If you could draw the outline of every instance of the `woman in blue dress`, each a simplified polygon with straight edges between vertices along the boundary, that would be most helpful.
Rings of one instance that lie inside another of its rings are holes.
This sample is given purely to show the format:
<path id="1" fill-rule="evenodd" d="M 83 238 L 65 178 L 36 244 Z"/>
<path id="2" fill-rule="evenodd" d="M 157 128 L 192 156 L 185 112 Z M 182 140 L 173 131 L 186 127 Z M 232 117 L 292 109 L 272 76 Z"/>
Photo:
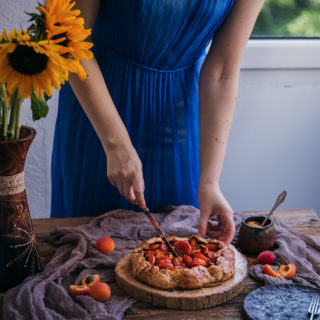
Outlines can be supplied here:
<path id="1" fill-rule="evenodd" d="M 84 83 L 71 74 L 69 83 L 64 87 L 60 94 L 52 160 L 52 217 L 63 217 L 97 215 L 113 209 L 135 209 L 147 206 L 153 211 L 164 205 L 193 205 L 200 208 L 199 233 L 230 243 L 234 234 L 233 211 L 220 190 L 219 182 L 237 95 L 241 57 L 264 0 L 77 0 L 77 6 L 82 12 L 86 26 L 93 29 L 92 35 L 94 59 L 82 62 L 88 76 Z M 209 216 L 216 216 L 219 224 L 213 228 L 208 222 Z M 207 56 L 204 51 L 212 39 L 212 43 Z"/>

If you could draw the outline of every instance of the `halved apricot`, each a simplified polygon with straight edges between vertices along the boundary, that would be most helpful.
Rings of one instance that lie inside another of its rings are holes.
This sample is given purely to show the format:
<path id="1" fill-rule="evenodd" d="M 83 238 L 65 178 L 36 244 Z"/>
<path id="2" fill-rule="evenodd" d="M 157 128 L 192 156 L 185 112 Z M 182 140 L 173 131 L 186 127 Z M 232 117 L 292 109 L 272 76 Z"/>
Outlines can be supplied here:
<path id="1" fill-rule="evenodd" d="M 87 274 L 81 281 L 82 286 L 88 286 L 90 288 L 92 286 L 96 283 L 100 281 L 100 276 L 99 274 L 95 274 L 91 275 L 92 274 Z"/>
<path id="2" fill-rule="evenodd" d="M 265 274 L 275 277 L 281 277 L 281 276 L 276 269 L 271 266 L 267 264 L 263 266 L 262 271 Z"/>
<path id="3" fill-rule="evenodd" d="M 160 269 L 168 269 L 175 270 L 175 269 L 172 263 L 172 260 L 168 259 L 163 258 L 165 259 L 160 259 L 156 260 L 156 264 L 159 268 Z"/>
<path id="4" fill-rule="evenodd" d="M 201 249 L 204 254 L 207 255 L 209 252 L 209 248 L 207 246 L 203 245 L 201 245 Z"/>
<path id="5" fill-rule="evenodd" d="M 196 250 L 200 248 L 200 245 L 193 237 L 190 241 L 191 248 L 194 250 Z"/>
<path id="6" fill-rule="evenodd" d="M 74 285 L 70 285 L 69 288 L 69 293 L 73 296 L 83 295 L 89 292 L 90 288 L 88 286 L 84 285 L 78 285 L 80 286 Z"/>
<path id="7" fill-rule="evenodd" d="M 294 264 L 292 262 L 291 264 L 285 265 L 281 265 L 278 270 L 279 274 L 286 279 L 291 279 L 294 275 L 296 271 L 296 268 Z"/>
<path id="8" fill-rule="evenodd" d="M 172 259 L 173 257 L 173 256 L 171 252 L 159 250 L 155 250 L 154 253 L 156 259 L 163 259 L 161 258 Z"/>
<path id="9" fill-rule="evenodd" d="M 191 269 L 192 267 L 201 266 L 206 266 L 207 264 L 207 262 L 199 258 L 193 258 L 191 263 L 190 265 Z"/>
<path id="10" fill-rule="evenodd" d="M 174 267 L 178 269 L 182 269 L 186 268 L 186 265 L 182 259 L 182 257 L 177 257 L 173 258 L 173 263 Z"/>
<path id="11" fill-rule="evenodd" d="M 191 257 L 187 255 L 183 255 L 183 260 L 189 267 L 192 262 L 192 258 Z"/>
<path id="12" fill-rule="evenodd" d="M 207 263 L 211 262 L 210 261 L 210 259 L 208 258 L 203 254 L 199 252 L 195 252 L 193 256 L 193 257 L 198 258 L 205 261 Z"/>
<path id="13" fill-rule="evenodd" d="M 191 248 L 190 244 L 186 241 L 178 241 L 173 244 L 176 252 L 179 256 L 182 256 L 187 253 L 191 250 Z"/>
<path id="14" fill-rule="evenodd" d="M 148 262 L 152 265 L 154 265 L 155 261 L 155 257 L 153 253 L 150 251 L 146 251 L 144 254 L 145 257 Z"/>

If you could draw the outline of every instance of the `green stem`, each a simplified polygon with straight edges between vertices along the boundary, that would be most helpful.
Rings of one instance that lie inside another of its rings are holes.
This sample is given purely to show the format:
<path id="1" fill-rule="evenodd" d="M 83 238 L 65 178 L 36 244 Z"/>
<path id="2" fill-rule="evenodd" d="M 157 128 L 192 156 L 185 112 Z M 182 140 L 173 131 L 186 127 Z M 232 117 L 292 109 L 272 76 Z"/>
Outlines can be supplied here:
<path id="1" fill-rule="evenodd" d="M 20 135 L 20 125 L 21 109 L 22 99 L 20 98 L 18 98 L 16 103 L 17 107 L 16 111 L 15 132 L 14 139 L 17 140 L 19 139 Z"/>
<path id="2" fill-rule="evenodd" d="M 9 122 L 7 136 L 8 134 L 8 140 L 14 140 L 15 131 L 16 119 L 17 113 L 18 95 L 18 90 L 16 89 L 11 98 L 10 105 L 11 107 L 10 118 Z"/>
<path id="3" fill-rule="evenodd" d="M 9 106 L 7 98 L 6 90 L 4 85 L 3 84 L 0 88 L 0 97 L 2 108 L 2 127 L 1 125 L 2 138 L 3 140 L 7 140 L 8 119 L 9 117 Z"/>
<path id="4" fill-rule="evenodd" d="M 14 104 L 11 108 L 10 114 L 10 118 L 8 127 L 7 132 L 7 136 L 8 140 L 14 140 L 15 125 L 16 113 L 16 107 Z"/>

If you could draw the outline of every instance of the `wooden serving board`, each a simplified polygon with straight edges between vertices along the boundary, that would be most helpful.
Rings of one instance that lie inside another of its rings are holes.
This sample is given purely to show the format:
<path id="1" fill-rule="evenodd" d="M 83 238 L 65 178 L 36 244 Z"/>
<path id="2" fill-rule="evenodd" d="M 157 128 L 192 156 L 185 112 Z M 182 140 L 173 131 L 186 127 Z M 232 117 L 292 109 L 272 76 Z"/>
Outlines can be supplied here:
<path id="1" fill-rule="evenodd" d="M 133 297 L 156 306 L 179 309 L 190 310 L 202 309 L 212 307 L 230 300 L 239 294 L 244 289 L 247 272 L 247 259 L 241 254 L 231 245 L 229 246 L 235 251 L 235 276 L 232 278 L 218 285 L 212 287 L 192 290 L 178 290 L 168 291 L 154 288 L 135 279 L 132 274 L 131 269 L 131 263 L 130 254 L 123 256 L 118 262 L 115 269 L 116 279 L 117 284 L 128 294 Z"/>

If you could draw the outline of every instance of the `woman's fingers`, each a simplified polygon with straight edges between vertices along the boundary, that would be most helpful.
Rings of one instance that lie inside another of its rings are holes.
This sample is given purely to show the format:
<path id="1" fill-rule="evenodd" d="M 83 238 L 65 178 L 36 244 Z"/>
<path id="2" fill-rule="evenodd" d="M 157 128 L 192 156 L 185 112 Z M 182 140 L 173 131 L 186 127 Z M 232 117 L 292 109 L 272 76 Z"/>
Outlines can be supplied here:
<path id="1" fill-rule="evenodd" d="M 146 205 L 144 197 L 144 181 L 143 179 L 142 172 L 138 172 L 134 177 L 133 182 L 133 191 L 135 196 L 136 202 L 137 205 L 142 209 L 146 208 Z"/>
<path id="2" fill-rule="evenodd" d="M 129 176 L 128 176 L 124 179 L 118 179 L 115 184 L 115 185 L 118 189 L 121 195 L 125 197 L 128 201 L 137 205 L 141 208 L 145 208 L 146 206 L 145 200 L 144 197 L 144 181 L 142 175 L 142 173 L 135 173 Z"/>
<path id="3" fill-rule="evenodd" d="M 235 229 L 233 219 L 233 215 L 228 212 L 224 211 L 218 214 L 215 212 L 211 212 L 208 210 L 204 210 L 200 212 L 200 216 L 198 230 L 200 236 L 204 237 L 206 234 L 212 238 L 218 239 L 218 240 L 222 241 L 228 245 L 230 244 L 235 234 Z M 217 216 L 218 223 L 212 224 L 209 220 L 210 216 Z"/>
<path id="4" fill-rule="evenodd" d="M 120 181 L 122 180 L 120 180 L 116 182 L 116 186 L 118 189 L 121 195 L 124 196 L 124 186 L 122 182 Z"/>
<path id="5" fill-rule="evenodd" d="M 233 211 L 231 214 L 228 212 L 224 212 L 224 214 L 219 216 L 218 217 L 218 223 L 222 225 L 222 229 L 224 232 L 224 234 L 220 237 L 221 241 L 225 242 L 228 246 L 230 244 L 235 234 L 235 227 L 233 219 Z"/>
<path id="6" fill-rule="evenodd" d="M 213 226 L 209 223 L 208 231 L 207 233 L 210 237 L 215 238 L 221 241 L 222 241 L 228 245 L 230 244 L 233 238 L 235 233 L 235 229 L 232 215 L 228 212 L 224 212 L 218 215 L 217 216 L 218 224 Z"/>
<path id="7" fill-rule="evenodd" d="M 118 189 L 121 195 L 125 197 L 129 201 L 137 205 L 142 208 L 145 208 L 144 191 L 144 182 L 142 170 L 142 165 L 138 155 L 134 148 L 121 148 L 107 153 L 107 175 L 110 183 Z"/>
<path id="8" fill-rule="evenodd" d="M 132 184 L 133 179 L 132 177 L 127 179 L 123 182 L 124 195 L 128 201 L 129 201 L 135 204 L 135 200 L 136 200 L 133 190 L 133 182 Z"/>
<path id="9" fill-rule="evenodd" d="M 208 222 L 210 216 L 210 212 L 208 211 L 200 210 L 200 216 L 198 228 L 198 232 L 201 237 L 203 237 L 205 236 L 207 232 L 207 228 Z"/>

